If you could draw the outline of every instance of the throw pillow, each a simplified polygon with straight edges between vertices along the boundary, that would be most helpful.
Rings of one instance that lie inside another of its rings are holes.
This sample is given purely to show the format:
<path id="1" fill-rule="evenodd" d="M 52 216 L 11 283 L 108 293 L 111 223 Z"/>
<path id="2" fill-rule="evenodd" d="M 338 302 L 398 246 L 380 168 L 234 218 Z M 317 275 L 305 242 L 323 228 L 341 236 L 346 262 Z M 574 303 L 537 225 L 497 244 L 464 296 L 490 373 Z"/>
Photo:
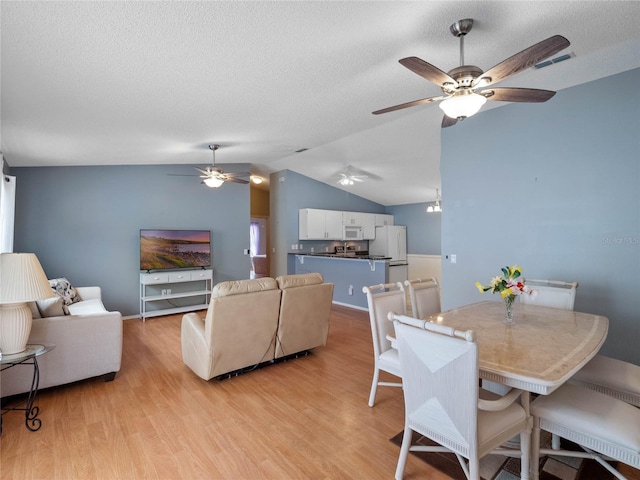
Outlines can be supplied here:
<path id="1" fill-rule="evenodd" d="M 68 315 L 69 313 L 68 306 L 76 302 L 80 301 L 80 299 L 75 288 L 71 286 L 70 282 L 66 278 L 62 278 L 50 279 L 49 283 L 54 293 L 62 299 L 62 307 L 64 314 Z"/>
<path id="2" fill-rule="evenodd" d="M 40 313 L 41 317 L 45 318 L 50 317 L 61 316 L 65 315 L 63 309 L 63 305 L 61 297 L 56 296 L 48 299 L 40 300 L 36 301 L 37 306 Z"/>
<path id="3" fill-rule="evenodd" d="M 28 307 L 30 308 L 32 316 L 32 319 L 35 319 L 42 318 L 37 305 L 35 301 L 31 301 L 33 302 L 28 302 Z"/>

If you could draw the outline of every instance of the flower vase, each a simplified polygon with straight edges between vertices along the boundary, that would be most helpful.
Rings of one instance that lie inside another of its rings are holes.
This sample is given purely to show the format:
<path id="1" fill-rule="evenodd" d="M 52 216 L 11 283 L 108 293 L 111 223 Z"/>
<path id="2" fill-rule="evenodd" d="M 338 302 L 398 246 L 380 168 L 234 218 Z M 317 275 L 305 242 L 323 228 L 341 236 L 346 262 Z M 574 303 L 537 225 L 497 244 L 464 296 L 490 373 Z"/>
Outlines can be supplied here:
<path id="1" fill-rule="evenodd" d="M 515 323 L 513 319 L 513 312 L 512 308 L 513 304 L 516 299 L 516 295 L 510 295 L 504 298 L 506 310 L 506 317 L 504 321 L 507 325 L 512 325 Z"/>

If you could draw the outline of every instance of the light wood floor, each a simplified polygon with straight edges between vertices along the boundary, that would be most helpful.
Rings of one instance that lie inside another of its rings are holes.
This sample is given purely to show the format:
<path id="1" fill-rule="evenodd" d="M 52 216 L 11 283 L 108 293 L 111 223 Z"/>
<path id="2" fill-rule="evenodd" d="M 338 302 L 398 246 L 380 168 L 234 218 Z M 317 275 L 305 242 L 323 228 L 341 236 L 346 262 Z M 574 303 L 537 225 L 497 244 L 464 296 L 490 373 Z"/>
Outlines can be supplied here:
<path id="1" fill-rule="evenodd" d="M 376 407 L 368 408 L 367 402 L 372 374 L 373 356 L 368 316 L 366 312 L 335 306 L 332 313 L 328 345 L 315 349 L 313 354 L 222 381 L 203 382 L 182 363 L 180 348 L 180 316 L 157 317 L 147 321 L 129 320 L 124 322 L 124 348 L 122 368 L 113 383 L 95 379 L 39 392 L 37 402 L 41 409 L 42 428 L 36 432 L 27 431 L 20 411 L 5 414 L 0 448 L 1 480 L 57 479 L 392 479 L 399 449 L 388 440 L 403 429 L 403 400 L 400 388 L 379 387 Z M 449 480 L 445 476 L 415 458 L 409 458 L 405 479 Z"/>

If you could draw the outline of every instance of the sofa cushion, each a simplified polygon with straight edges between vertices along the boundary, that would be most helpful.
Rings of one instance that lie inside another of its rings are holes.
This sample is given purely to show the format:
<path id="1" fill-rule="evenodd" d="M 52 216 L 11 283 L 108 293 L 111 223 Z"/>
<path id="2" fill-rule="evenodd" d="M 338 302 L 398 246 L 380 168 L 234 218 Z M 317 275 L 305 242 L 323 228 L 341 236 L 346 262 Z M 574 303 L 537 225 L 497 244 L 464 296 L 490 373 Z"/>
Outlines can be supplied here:
<path id="1" fill-rule="evenodd" d="M 64 316 L 63 303 L 61 297 L 56 296 L 48 299 L 40 300 L 36 301 L 37 306 L 41 317 L 44 318 L 60 316 Z"/>
<path id="2" fill-rule="evenodd" d="M 55 294 L 59 296 L 62 300 L 62 307 L 65 314 L 69 314 L 68 306 L 76 302 L 80 301 L 80 297 L 79 297 L 75 288 L 71 286 L 70 282 L 66 278 L 62 277 L 63 278 L 50 279 L 49 282 L 50 285 Z"/>
<path id="3" fill-rule="evenodd" d="M 35 301 L 32 301 L 27 304 L 31 311 L 32 317 L 32 319 L 42 318 L 41 314 Z"/>
<path id="4" fill-rule="evenodd" d="M 97 299 L 91 299 L 78 302 L 68 306 L 69 314 L 74 315 L 99 314 L 107 312 L 101 300 Z"/>
<path id="5" fill-rule="evenodd" d="M 322 284 L 324 280 L 320 273 L 309 273 L 305 274 L 290 275 L 277 277 L 277 281 L 279 288 L 283 290 L 289 288 L 299 287 L 309 285 Z"/>
<path id="6" fill-rule="evenodd" d="M 262 291 L 275 290 L 278 288 L 277 282 L 272 277 L 264 277 L 262 278 L 246 280 L 219 282 L 212 291 L 212 298 L 219 298 L 232 295 L 236 295 Z"/>

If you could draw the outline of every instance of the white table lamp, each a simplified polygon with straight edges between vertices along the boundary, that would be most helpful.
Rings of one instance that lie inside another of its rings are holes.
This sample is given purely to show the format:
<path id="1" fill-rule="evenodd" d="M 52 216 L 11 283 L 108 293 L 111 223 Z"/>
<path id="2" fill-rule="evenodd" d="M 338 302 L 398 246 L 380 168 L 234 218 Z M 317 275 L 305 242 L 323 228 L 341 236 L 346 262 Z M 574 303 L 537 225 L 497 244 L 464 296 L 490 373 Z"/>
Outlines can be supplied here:
<path id="1" fill-rule="evenodd" d="M 32 323 L 32 313 L 26 302 L 50 298 L 55 295 L 50 286 L 47 278 L 35 254 L 31 253 L 1 253 L 0 258 L 0 352 L 4 355 L 18 353 L 24 351 L 30 334 Z"/>

